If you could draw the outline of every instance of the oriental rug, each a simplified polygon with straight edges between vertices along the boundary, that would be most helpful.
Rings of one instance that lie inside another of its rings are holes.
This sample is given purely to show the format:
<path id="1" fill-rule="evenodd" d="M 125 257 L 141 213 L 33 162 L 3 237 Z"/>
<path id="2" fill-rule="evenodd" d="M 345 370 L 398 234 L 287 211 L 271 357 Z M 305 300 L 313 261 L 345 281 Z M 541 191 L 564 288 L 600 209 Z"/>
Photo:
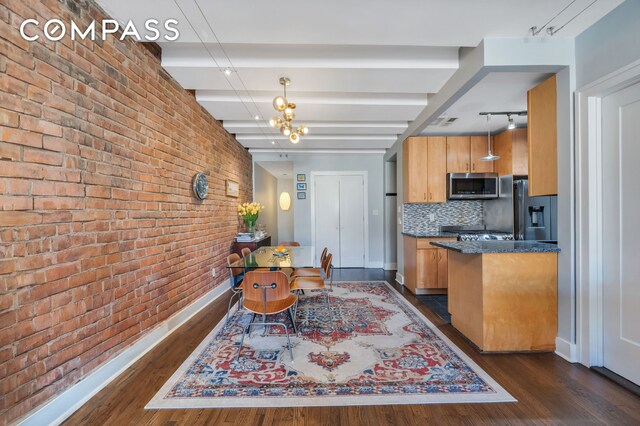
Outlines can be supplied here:
<path id="1" fill-rule="evenodd" d="M 224 318 L 147 404 L 146 409 L 171 408 L 272 407 L 363 405 L 446 403 L 508 402 L 516 400 L 446 337 L 439 330 L 387 282 L 334 282 L 327 305 L 324 293 L 316 291 L 300 296 L 296 317 L 299 335 L 292 335 L 293 359 L 287 349 L 284 328 L 254 326 L 252 334 L 245 339 L 240 359 L 236 360 L 243 328 L 253 316 L 241 309 L 232 316 L 228 326 L 224 328 Z M 271 319 L 289 324 L 284 313 Z"/>

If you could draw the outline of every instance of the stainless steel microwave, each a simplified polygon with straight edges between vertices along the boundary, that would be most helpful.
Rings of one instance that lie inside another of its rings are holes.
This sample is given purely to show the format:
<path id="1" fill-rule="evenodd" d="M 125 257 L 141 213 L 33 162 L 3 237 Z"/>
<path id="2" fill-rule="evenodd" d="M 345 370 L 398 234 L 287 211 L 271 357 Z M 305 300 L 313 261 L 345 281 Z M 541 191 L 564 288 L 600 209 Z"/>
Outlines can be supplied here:
<path id="1" fill-rule="evenodd" d="M 449 200 L 474 199 L 494 199 L 499 197 L 499 178 L 497 173 L 449 173 L 447 176 L 447 194 Z"/>

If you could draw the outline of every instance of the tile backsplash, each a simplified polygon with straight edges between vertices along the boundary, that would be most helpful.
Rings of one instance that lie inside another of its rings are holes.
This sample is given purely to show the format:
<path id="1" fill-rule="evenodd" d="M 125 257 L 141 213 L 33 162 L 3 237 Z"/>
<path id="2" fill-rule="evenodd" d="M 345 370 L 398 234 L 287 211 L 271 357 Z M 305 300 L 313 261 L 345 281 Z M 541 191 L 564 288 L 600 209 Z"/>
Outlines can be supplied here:
<path id="1" fill-rule="evenodd" d="M 439 204 L 404 204 L 403 213 L 403 232 L 422 233 L 434 231 L 438 231 L 442 225 L 458 225 L 462 226 L 475 225 L 481 225 L 483 222 L 483 203 L 479 200 L 460 200 Z M 434 221 L 429 220 L 430 214 L 434 214 Z"/>

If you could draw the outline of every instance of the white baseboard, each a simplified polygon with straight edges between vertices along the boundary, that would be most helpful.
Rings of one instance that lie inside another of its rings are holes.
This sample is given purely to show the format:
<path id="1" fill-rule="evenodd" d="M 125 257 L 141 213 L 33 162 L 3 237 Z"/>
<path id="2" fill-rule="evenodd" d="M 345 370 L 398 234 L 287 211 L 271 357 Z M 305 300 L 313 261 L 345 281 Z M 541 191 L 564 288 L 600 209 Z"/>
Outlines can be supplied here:
<path id="1" fill-rule="evenodd" d="M 385 263 L 384 266 L 384 270 L 397 270 L 397 263 Z"/>
<path id="2" fill-rule="evenodd" d="M 380 269 L 384 268 L 383 267 L 383 263 L 382 261 L 374 262 L 371 261 L 367 263 L 367 268 Z"/>
<path id="3" fill-rule="evenodd" d="M 574 363 L 578 363 L 577 350 L 577 345 L 559 337 L 556 337 L 556 349 L 555 353 L 569 362 Z"/>
<path id="4" fill-rule="evenodd" d="M 398 272 L 396 273 L 396 277 L 395 279 L 399 284 L 404 286 L 404 276 Z"/>
<path id="5" fill-rule="evenodd" d="M 20 421 L 18 425 L 59 425 L 91 398 L 116 378 L 128 368 L 187 321 L 219 297 L 229 289 L 227 282 L 222 283 L 168 319 L 159 326 L 146 334 L 139 340 L 112 359 L 108 361 L 86 377 Z"/>

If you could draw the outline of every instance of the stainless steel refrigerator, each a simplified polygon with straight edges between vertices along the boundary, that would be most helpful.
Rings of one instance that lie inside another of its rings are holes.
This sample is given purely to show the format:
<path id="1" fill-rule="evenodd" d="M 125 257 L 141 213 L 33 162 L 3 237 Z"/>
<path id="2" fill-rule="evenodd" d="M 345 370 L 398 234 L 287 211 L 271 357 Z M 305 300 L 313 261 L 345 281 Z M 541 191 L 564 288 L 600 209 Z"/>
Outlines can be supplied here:
<path id="1" fill-rule="evenodd" d="M 546 196 L 528 197 L 528 180 L 520 178 L 514 180 L 512 176 L 501 176 L 500 181 L 500 195 L 498 199 L 484 201 L 484 218 L 486 229 L 513 233 L 515 239 L 522 240 L 557 241 L 557 196 Z"/>

